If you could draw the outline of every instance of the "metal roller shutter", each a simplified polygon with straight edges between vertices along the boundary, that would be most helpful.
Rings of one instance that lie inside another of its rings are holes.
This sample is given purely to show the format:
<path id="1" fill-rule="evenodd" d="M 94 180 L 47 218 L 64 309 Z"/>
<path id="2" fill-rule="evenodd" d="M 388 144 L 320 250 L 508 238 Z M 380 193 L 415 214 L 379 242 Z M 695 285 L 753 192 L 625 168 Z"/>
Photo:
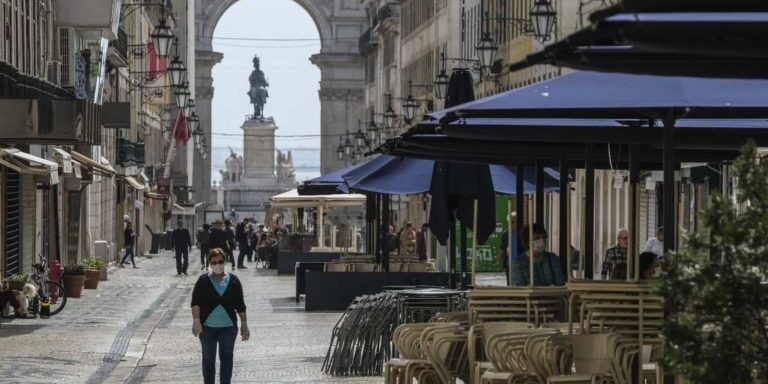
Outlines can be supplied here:
<path id="1" fill-rule="evenodd" d="M 21 175 L 17 172 L 8 168 L 6 171 L 5 196 L 5 257 L 5 271 L 7 276 L 21 272 L 21 216 L 22 212 L 21 185 Z"/>

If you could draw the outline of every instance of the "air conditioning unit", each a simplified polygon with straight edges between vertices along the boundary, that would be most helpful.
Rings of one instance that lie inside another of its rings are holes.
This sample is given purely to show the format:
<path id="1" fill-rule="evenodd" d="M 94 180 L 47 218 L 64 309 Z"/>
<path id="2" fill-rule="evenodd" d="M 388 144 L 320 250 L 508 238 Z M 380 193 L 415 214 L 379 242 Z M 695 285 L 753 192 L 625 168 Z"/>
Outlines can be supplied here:
<path id="1" fill-rule="evenodd" d="M 57 85 L 57 86 L 61 86 L 61 80 L 62 62 L 55 60 L 46 62 L 47 71 L 47 75 L 46 79 L 50 82 Z"/>
<path id="2" fill-rule="evenodd" d="M 75 87 L 75 53 L 77 52 L 75 30 L 71 27 L 58 27 L 57 32 L 58 54 L 61 65 L 60 86 L 65 87 Z"/>

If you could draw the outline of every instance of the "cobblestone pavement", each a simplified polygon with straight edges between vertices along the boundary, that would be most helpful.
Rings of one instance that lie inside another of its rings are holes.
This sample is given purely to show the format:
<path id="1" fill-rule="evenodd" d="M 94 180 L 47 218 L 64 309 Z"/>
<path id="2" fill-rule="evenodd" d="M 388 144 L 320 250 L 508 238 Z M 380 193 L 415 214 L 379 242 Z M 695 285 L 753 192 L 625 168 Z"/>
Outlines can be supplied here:
<path id="1" fill-rule="evenodd" d="M 111 269 L 108 281 L 101 282 L 97 291 L 85 290 L 81 299 L 70 299 L 62 313 L 49 319 L 3 319 L 0 323 L 0 383 L 201 383 L 200 342 L 191 335 L 190 293 L 199 271 L 199 259 L 191 256 L 190 277 L 176 277 L 175 262 L 169 252 L 150 258 L 137 258 L 138 269 Z M 248 342 L 237 341 L 233 383 L 378 383 L 383 381 L 381 377 L 357 378 L 334 378 L 321 373 L 321 367 L 330 339 L 332 329 L 341 313 L 308 313 L 293 299 L 294 281 L 293 277 L 278 277 L 272 272 L 252 269 L 236 272 L 245 285 L 251 338 Z"/>
<path id="2" fill-rule="evenodd" d="M 100 283 L 98 291 L 84 290 L 81 299 L 70 299 L 61 313 L 49 319 L 4 319 L 0 321 L 0 383 L 201 383 L 200 342 L 191 335 L 190 294 L 200 268 L 198 257 L 191 257 L 190 277 L 176 277 L 175 262 L 170 253 L 166 252 L 151 258 L 137 258 L 138 269 L 109 269 L 109 280 Z M 249 323 L 252 335 L 249 342 L 236 342 L 234 383 L 382 383 L 382 377 L 336 378 L 321 373 L 321 366 L 330 341 L 331 332 L 341 313 L 304 312 L 302 303 L 296 305 L 294 297 L 294 280 L 292 276 L 278 277 L 272 272 L 252 268 L 236 272 L 245 286 Z M 478 276 L 481 285 L 503 282 L 503 275 Z"/>

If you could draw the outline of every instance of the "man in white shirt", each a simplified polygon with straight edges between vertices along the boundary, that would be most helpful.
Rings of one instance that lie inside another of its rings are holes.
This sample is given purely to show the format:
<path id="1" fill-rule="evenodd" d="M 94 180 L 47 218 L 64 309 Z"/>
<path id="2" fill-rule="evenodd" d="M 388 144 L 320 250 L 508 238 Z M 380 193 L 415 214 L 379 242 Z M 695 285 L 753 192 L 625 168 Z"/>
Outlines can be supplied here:
<path id="1" fill-rule="evenodd" d="M 644 248 L 644 252 L 651 252 L 655 254 L 660 257 L 664 255 L 663 232 L 663 227 L 659 227 L 657 231 L 656 236 L 649 239 L 648 240 Z"/>

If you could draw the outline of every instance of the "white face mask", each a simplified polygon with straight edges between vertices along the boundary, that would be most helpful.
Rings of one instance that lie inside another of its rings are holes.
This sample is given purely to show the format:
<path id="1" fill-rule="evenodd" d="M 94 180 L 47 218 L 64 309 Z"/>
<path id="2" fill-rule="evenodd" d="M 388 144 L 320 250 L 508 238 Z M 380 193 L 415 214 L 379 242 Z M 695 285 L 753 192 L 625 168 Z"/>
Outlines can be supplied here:
<path id="1" fill-rule="evenodd" d="M 212 269 L 213 273 L 218 274 L 223 274 L 225 270 L 225 268 L 224 264 L 218 264 L 216 265 L 212 265 Z"/>
<path id="2" fill-rule="evenodd" d="M 541 253 L 545 251 L 547 246 L 545 240 L 541 239 L 539 239 L 534 241 L 533 248 L 535 253 Z"/>

